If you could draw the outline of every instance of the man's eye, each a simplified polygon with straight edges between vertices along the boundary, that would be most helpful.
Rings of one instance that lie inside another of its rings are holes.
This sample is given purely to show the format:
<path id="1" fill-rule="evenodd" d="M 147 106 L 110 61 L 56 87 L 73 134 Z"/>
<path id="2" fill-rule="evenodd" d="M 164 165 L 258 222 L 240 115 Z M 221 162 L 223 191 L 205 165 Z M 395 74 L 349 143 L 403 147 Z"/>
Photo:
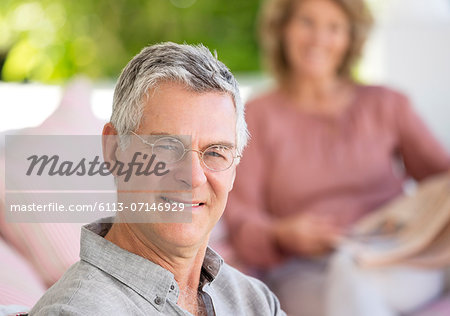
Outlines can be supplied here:
<path id="1" fill-rule="evenodd" d="M 175 151 L 173 152 L 183 151 L 184 148 L 182 144 L 179 140 L 165 137 L 166 138 L 161 138 L 156 141 L 154 146 L 154 150 L 158 152 L 159 151 Z"/>
<path id="2" fill-rule="evenodd" d="M 216 146 L 218 147 L 213 147 L 208 149 L 205 153 L 206 156 L 212 158 L 217 158 L 228 159 L 228 157 L 230 154 L 230 149 L 226 147 Z"/>
<path id="3" fill-rule="evenodd" d="M 220 153 L 216 151 L 209 151 L 205 153 L 207 156 L 212 157 L 223 158 L 224 156 Z"/>
<path id="4" fill-rule="evenodd" d="M 159 150 L 176 151 L 179 150 L 179 146 L 167 144 L 163 144 L 165 145 L 158 145 L 154 147 L 156 148 L 154 149 Z"/>

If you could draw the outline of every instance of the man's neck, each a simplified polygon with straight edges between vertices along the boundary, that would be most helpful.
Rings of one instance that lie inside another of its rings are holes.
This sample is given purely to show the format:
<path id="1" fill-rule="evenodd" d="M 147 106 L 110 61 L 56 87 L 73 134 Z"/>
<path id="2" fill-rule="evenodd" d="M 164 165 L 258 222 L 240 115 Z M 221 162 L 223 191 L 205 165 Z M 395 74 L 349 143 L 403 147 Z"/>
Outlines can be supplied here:
<path id="1" fill-rule="evenodd" d="M 174 276 L 180 290 L 179 305 L 184 306 L 183 302 L 194 298 L 189 297 L 195 293 L 195 300 L 199 283 L 202 266 L 207 246 L 207 241 L 200 247 L 184 251 L 182 256 L 175 253 L 169 253 L 169 251 L 162 249 L 150 241 L 141 239 L 128 223 L 114 223 L 105 238 L 123 249 L 147 259 L 171 272 Z"/>

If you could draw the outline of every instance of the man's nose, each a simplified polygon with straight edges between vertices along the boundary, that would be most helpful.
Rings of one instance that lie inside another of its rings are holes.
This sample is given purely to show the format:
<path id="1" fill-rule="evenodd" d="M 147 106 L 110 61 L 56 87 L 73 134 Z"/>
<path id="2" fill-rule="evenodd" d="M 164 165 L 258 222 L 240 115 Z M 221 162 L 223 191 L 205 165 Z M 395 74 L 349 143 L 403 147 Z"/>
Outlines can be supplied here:
<path id="1" fill-rule="evenodd" d="M 180 162 L 181 164 L 180 168 L 176 171 L 176 176 L 177 180 L 183 182 L 187 187 L 194 188 L 200 186 L 206 182 L 207 180 L 204 167 L 200 157 L 201 153 L 195 150 L 189 150 L 185 155 L 184 159 Z"/>
<path id="2" fill-rule="evenodd" d="M 191 153 L 192 167 L 191 171 L 192 177 L 192 186 L 193 188 L 198 187 L 205 183 L 207 180 L 205 173 L 205 167 L 200 157 L 201 157 L 201 153 L 197 151 L 193 150 Z"/>

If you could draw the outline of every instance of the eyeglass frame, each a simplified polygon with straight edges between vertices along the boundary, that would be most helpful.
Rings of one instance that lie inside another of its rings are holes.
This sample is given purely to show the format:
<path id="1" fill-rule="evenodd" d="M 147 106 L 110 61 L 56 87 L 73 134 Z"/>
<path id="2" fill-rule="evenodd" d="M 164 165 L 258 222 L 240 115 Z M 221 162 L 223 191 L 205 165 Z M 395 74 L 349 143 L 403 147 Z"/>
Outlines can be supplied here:
<path id="1" fill-rule="evenodd" d="M 187 152 L 191 152 L 189 151 L 195 152 L 198 154 L 201 161 L 204 166 L 209 170 L 215 172 L 219 172 L 228 170 L 233 164 L 236 158 L 240 158 L 243 156 L 241 155 L 237 155 L 232 157 L 233 159 L 228 167 L 224 169 L 219 170 L 215 170 L 208 167 L 204 161 L 203 156 L 204 154 L 208 149 L 218 145 L 212 145 L 208 147 L 204 150 L 188 149 L 186 149 L 185 145 L 178 139 L 174 137 L 169 136 L 165 136 L 161 138 L 166 138 L 164 137 L 175 139 L 180 142 L 183 147 L 184 151 L 180 158 L 176 161 L 170 163 L 176 163 L 183 160 Z M 152 149 L 152 155 L 153 153 L 153 148 L 156 143 L 151 143 L 149 142 L 133 131 L 131 131 L 131 133 L 138 137 L 144 144 L 149 145 Z"/>

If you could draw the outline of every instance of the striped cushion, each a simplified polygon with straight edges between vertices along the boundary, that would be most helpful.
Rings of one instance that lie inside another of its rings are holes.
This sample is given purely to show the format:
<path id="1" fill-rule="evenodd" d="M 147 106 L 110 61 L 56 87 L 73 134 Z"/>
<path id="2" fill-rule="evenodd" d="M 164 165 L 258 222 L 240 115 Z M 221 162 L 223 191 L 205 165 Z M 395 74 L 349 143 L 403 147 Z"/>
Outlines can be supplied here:
<path id="1" fill-rule="evenodd" d="M 5 223 L 4 218 L 0 218 L 0 231 L 7 243 L 13 247 L 32 265 L 43 281 L 48 288 L 59 279 L 62 275 L 71 265 L 79 260 L 79 247 L 81 223 Z"/>
<path id="2" fill-rule="evenodd" d="M 23 257 L 10 247 L 0 238 L 0 305 L 20 305 L 32 307 L 42 295 L 45 290 L 45 286 L 36 272 Z"/>

